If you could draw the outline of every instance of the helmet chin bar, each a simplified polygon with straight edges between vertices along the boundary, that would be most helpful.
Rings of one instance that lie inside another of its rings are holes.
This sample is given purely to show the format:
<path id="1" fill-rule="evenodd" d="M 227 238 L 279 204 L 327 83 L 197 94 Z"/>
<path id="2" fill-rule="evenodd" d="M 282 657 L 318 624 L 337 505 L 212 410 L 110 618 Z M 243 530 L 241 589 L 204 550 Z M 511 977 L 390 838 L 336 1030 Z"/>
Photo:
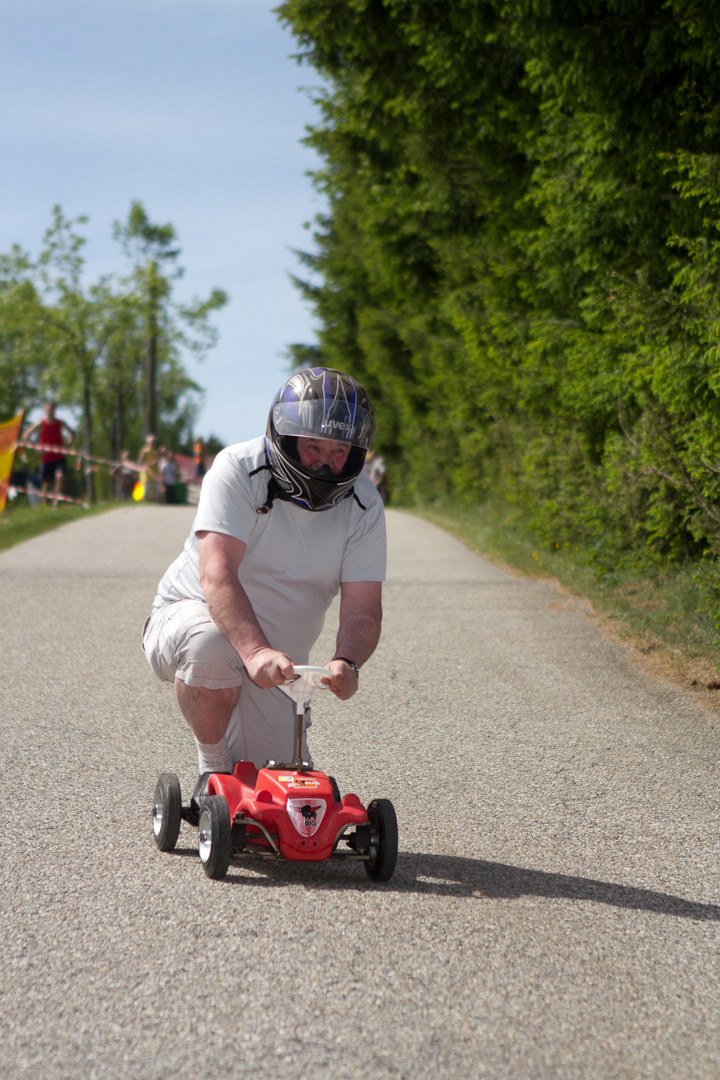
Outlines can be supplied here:
<path id="1" fill-rule="evenodd" d="M 335 475 L 330 466 L 324 464 L 315 470 L 309 471 L 311 476 L 332 481 Z"/>

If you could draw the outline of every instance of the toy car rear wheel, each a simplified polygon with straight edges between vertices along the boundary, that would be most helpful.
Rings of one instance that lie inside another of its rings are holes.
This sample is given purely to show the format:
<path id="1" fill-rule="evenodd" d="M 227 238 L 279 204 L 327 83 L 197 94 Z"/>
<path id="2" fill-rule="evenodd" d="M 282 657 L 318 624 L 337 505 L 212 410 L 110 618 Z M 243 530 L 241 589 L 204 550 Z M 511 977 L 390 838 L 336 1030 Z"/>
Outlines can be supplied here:
<path id="1" fill-rule="evenodd" d="M 389 880 L 395 869 L 398 851 L 398 836 L 397 819 L 392 803 L 386 799 L 372 800 L 367 809 L 368 817 L 371 828 L 370 855 L 364 866 L 371 879 L 382 882 Z"/>
<path id="2" fill-rule="evenodd" d="M 167 852 L 175 849 L 180 829 L 182 804 L 180 784 L 177 775 L 169 771 L 160 775 L 155 791 L 153 803 L 152 819 L 155 841 L 159 850 Z"/>
<path id="3" fill-rule="evenodd" d="M 232 854 L 232 832 L 229 809 L 226 799 L 219 795 L 205 797 L 200 810 L 198 829 L 198 851 L 205 873 L 210 879 L 221 880 L 227 872 Z"/>

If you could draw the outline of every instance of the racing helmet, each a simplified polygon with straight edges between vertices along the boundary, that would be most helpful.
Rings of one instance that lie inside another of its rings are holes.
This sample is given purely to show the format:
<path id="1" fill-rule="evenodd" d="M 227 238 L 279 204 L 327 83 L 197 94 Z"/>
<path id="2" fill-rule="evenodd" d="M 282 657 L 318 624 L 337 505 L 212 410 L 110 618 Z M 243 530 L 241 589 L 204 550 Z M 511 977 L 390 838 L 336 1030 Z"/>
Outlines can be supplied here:
<path id="1" fill-rule="evenodd" d="M 375 427 L 375 421 L 370 401 L 363 387 L 352 377 L 334 369 L 317 367 L 296 371 L 283 385 L 272 403 L 267 426 L 266 443 L 268 463 L 274 478 L 283 495 L 309 510 L 315 511 L 329 509 L 349 494 L 363 467 L 367 451 L 371 448 Z M 317 471 L 311 471 L 302 465 L 297 448 L 298 437 L 305 437 L 345 441 L 351 444 L 351 449 L 342 471 L 336 475 L 326 466 Z"/>

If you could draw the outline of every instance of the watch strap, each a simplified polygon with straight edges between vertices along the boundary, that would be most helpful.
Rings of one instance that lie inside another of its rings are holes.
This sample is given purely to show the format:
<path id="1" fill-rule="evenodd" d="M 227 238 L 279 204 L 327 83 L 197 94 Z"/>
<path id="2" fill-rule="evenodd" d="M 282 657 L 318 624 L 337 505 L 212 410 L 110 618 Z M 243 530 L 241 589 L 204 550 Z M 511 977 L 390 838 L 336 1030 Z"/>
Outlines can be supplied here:
<path id="1" fill-rule="evenodd" d="M 338 660 L 342 660 L 352 668 L 357 679 L 359 679 L 359 670 L 355 662 L 345 657 L 341 656 L 337 656 L 332 659 Z"/>

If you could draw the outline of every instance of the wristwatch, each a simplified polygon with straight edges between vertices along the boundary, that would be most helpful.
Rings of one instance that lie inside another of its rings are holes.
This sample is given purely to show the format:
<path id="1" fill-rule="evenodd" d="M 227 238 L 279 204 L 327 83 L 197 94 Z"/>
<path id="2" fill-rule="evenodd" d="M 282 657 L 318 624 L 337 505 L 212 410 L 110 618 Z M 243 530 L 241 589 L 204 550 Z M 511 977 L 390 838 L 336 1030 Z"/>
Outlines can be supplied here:
<path id="1" fill-rule="evenodd" d="M 359 670 L 355 662 L 345 657 L 337 656 L 333 659 L 343 661 L 351 667 L 357 679 L 359 680 Z"/>

